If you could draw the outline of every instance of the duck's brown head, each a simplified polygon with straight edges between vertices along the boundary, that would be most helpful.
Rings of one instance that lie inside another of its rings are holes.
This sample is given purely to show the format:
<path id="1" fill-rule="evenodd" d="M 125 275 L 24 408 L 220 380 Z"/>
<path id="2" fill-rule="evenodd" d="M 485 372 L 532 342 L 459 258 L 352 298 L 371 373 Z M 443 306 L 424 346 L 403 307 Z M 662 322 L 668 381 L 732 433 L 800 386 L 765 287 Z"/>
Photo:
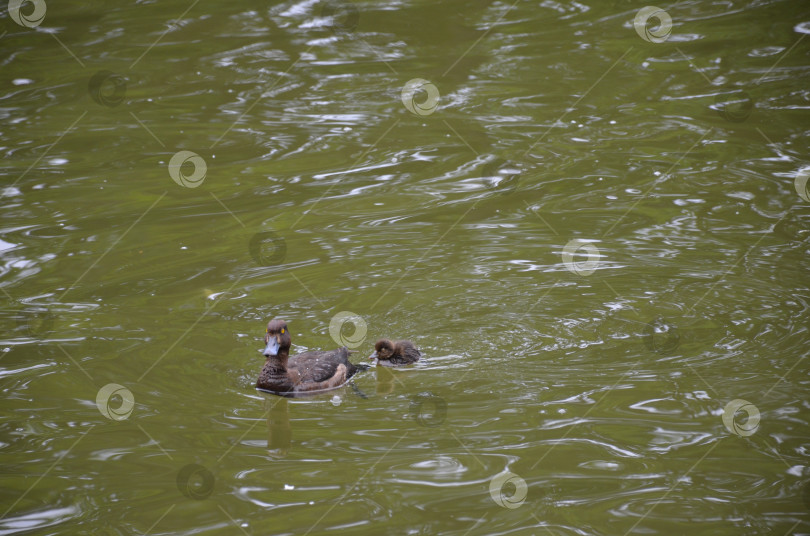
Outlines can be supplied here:
<path id="1" fill-rule="evenodd" d="M 268 323 L 265 338 L 266 347 L 263 353 L 266 357 L 273 357 L 287 354 L 291 345 L 291 337 L 286 322 L 280 319 L 273 319 Z"/>
<path id="2" fill-rule="evenodd" d="M 394 343 L 387 339 L 381 339 L 376 342 L 375 347 L 375 352 L 368 358 L 370 359 L 389 360 L 394 353 Z"/>

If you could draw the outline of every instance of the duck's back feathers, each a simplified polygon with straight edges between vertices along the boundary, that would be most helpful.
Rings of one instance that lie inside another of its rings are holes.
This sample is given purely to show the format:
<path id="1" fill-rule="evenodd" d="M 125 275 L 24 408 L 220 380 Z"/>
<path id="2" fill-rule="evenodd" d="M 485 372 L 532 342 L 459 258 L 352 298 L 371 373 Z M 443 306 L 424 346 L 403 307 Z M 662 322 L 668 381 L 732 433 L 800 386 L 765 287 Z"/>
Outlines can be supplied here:
<path id="1" fill-rule="evenodd" d="M 290 357 L 288 363 L 288 371 L 297 373 L 299 383 L 328 381 L 334 377 L 339 364 L 345 365 L 346 372 L 344 381 L 349 379 L 357 372 L 357 368 L 348 360 L 349 350 L 345 346 L 335 350 L 327 351 L 309 351 Z"/>
<path id="2" fill-rule="evenodd" d="M 394 356 L 401 360 L 402 364 L 410 364 L 419 360 L 421 356 L 421 352 L 417 349 L 413 343 L 406 340 L 396 342 Z"/>

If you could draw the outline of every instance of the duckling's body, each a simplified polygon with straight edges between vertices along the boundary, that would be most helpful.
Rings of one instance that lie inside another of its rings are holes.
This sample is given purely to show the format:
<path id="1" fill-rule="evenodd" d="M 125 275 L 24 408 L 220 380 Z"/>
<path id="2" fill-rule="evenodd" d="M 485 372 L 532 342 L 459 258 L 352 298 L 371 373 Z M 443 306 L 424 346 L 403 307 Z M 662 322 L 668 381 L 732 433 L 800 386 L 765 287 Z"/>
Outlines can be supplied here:
<path id="1" fill-rule="evenodd" d="M 265 339 L 267 346 L 264 352 L 266 362 L 260 373 L 256 386 L 259 388 L 279 393 L 295 393 L 336 388 L 342 385 L 357 372 L 357 368 L 348 360 L 349 350 L 345 347 L 329 351 L 311 351 L 289 357 L 291 338 L 286 323 L 282 320 L 272 320 L 268 325 Z"/>
<path id="2" fill-rule="evenodd" d="M 419 360 L 421 356 L 421 352 L 417 349 L 413 343 L 407 340 L 402 340 L 395 343 L 387 339 L 379 339 L 375 345 L 375 351 L 368 359 L 377 359 L 377 365 L 393 367 L 413 364 Z"/>

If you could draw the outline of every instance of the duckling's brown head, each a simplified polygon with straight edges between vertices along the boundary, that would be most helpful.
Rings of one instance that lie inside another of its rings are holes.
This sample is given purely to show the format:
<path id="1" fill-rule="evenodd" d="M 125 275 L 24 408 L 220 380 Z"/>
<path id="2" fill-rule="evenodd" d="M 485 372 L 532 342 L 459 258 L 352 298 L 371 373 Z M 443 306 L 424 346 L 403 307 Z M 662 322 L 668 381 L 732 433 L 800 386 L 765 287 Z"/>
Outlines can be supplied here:
<path id="1" fill-rule="evenodd" d="M 291 345 L 291 338 L 286 321 L 279 319 L 273 319 L 268 323 L 265 338 L 266 347 L 263 353 L 266 357 L 274 357 L 283 354 L 287 354 Z"/>
<path id="2" fill-rule="evenodd" d="M 387 339 L 381 339 L 376 342 L 375 347 L 375 352 L 368 359 L 373 359 L 386 360 L 390 359 L 394 352 L 394 343 Z"/>

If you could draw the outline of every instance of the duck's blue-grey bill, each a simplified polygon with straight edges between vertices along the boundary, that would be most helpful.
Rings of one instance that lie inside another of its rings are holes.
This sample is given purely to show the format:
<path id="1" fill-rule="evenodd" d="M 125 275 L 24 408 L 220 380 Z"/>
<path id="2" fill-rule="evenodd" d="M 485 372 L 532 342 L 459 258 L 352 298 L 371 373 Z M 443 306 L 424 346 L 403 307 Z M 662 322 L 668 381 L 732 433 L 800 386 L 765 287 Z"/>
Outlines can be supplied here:
<path id="1" fill-rule="evenodd" d="M 278 355 L 279 345 L 278 341 L 274 338 L 271 338 L 266 347 L 263 353 L 266 356 L 274 356 Z"/>

